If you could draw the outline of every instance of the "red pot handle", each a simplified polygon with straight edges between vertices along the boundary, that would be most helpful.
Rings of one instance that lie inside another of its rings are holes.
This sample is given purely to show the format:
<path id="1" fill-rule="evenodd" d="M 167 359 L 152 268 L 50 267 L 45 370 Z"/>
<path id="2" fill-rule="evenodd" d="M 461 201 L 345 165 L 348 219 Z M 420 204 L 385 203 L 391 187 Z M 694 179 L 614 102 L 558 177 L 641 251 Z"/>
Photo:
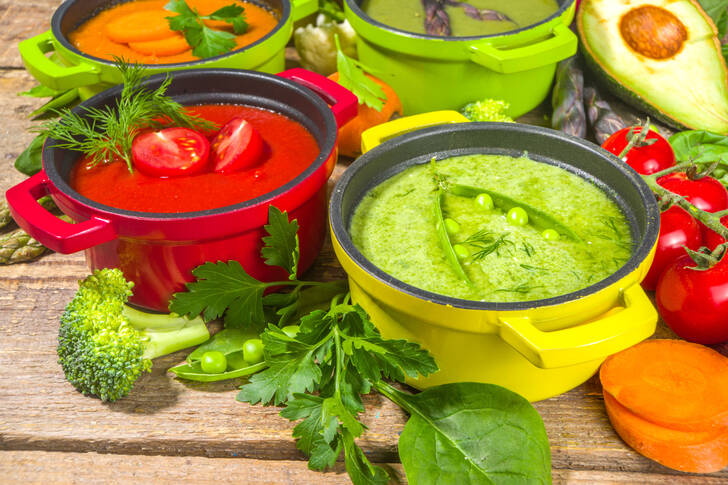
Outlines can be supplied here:
<path id="1" fill-rule="evenodd" d="M 291 80 L 313 91 L 329 104 L 339 127 L 341 127 L 357 115 L 358 99 L 353 93 L 332 80 L 324 76 L 302 68 L 294 68 L 279 73 L 278 76 Z"/>
<path id="2" fill-rule="evenodd" d="M 6 192 L 6 197 L 10 211 L 15 221 L 31 236 L 47 247 L 54 251 L 65 254 L 73 253 L 115 239 L 116 233 L 110 221 L 101 218 L 93 217 L 88 220 L 75 224 L 68 223 L 58 218 L 46 210 L 37 202 L 38 198 L 49 194 L 48 186 L 49 180 L 46 173 L 42 170 L 35 175 L 13 187 Z"/>

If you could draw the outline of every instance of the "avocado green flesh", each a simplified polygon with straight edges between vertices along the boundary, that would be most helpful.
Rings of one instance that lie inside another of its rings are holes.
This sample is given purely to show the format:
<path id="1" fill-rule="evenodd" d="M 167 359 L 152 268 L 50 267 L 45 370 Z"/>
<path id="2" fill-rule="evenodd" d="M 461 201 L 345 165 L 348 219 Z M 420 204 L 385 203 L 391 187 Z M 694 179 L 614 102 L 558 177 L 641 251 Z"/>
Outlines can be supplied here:
<path id="1" fill-rule="evenodd" d="M 728 133 L 728 75 L 714 28 L 699 7 L 687 0 L 678 1 L 656 0 L 648 3 L 666 10 L 679 19 L 687 32 L 687 39 L 677 53 L 667 59 L 656 59 L 645 56 L 631 48 L 623 38 L 620 29 L 620 19 L 629 12 L 645 3 L 626 0 L 585 0 L 580 7 L 578 21 L 579 33 L 586 59 L 595 72 L 612 92 L 629 104 L 643 110 L 652 116 L 678 128 L 701 129 L 723 134 Z"/>
<path id="2" fill-rule="evenodd" d="M 446 6 L 445 11 L 450 17 L 452 36 L 477 36 L 497 34 L 514 30 L 534 24 L 550 16 L 558 10 L 557 0 L 510 0 L 506 2 L 499 0 L 467 0 L 464 2 L 476 8 L 494 10 L 506 15 L 515 22 L 488 20 L 483 21 L 467 16 L 463 7 L 451 6 Z M 425 15 L 422 0 L 365 0 L 362 5 L 362 10 L 375 20 L 381 23 L 404 31 L 422 34 L 426 33 L 424 23 Z"/>
<path id="3" fill-rule="evenodd" d="M 447 262 L 437 236 L 434 209 L 435 185 L 429 165 L 411 166 L 366 193 L 351 219 L 350 232 L 354 244 L 368 260 L 383 271 L 408 284 L 438 294 L 464 299 L 497 302 L 529 301 L 553 297 L 582 289 L 607 277 L 619 269 L 630 258 L 632 243 L 628 222 L 616 204 L 599 188 L 588 181 L 561 168 L 527 159 L 495 155 L 469 155 L 447 159 L 436 163 L 437 172 L 446 176 L 449 182 L 489 189 L 510 196 L 545 212 L 565 223 L 583 239 L 581 243 L 562 237 L 555 241 L 545 239 L 533 225 L 512 226 L 498 207 L 488 210 L 479 207 L 474 199 L 445 194 L 443 213 L 460 224 L 460 231 L 450 236 L 452 243 L 465 245 L 472 255 L 460 261 L 472 285 L 465 283 Z M 477 261 L 472 256 L 478 249 L 463 242 L 477 231 L 487 231 L 496 237 L 506 234 L 507 244 Z"/>

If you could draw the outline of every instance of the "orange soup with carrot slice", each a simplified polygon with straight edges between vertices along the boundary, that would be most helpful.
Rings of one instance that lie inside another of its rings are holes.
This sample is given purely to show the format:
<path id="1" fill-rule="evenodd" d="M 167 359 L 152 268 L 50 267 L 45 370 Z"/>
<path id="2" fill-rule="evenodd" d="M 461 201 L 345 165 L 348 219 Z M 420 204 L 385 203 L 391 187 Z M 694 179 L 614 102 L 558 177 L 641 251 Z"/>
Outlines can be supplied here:
<path id="1" fill-rule="evenodd" d="M 167 18 L 178 14 L 164 9 L 170 0 L 135 0 L 114 6 L 101 12 L 69 34 L 69 39 L 76 48 L 85 53 L 101 59 L 112 60 L 116 57 L 122 58 L 127 61 L 145 64 L 171 64 L 198 60 L 182 34 L 170 29 Z M 248 28 L 244 33 L 236 36 L 236 49 L 244 47 L 262 38 L 275 28 L 279 22 L 274 13 L 253 3 L 234 0 L 187 0 L 187 4 L 202 15 L 208 15 L 223 7 L 234 4 L 244 7 L 244 13 Z M 232 32 L 232 27 L 225 22 L 205 20 L 207 27 Z"/>

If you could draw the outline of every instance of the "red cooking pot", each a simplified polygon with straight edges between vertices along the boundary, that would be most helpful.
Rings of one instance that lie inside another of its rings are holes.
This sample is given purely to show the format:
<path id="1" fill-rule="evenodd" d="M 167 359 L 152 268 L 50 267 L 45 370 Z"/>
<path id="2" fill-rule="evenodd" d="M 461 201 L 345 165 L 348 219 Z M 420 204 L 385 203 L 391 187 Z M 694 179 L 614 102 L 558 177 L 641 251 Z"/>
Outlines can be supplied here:
<path id="1" fill-rule="evenodd" d="M 48 139 L 42 151 L 43 170 L 7 191 L 6 196 L 12 214 L 17 223 L 33 237 L 54 251 L 68 253 L 85 250 L 90 269 L 118 267 L 135 285 L 131 302 L 147 309 L 166 311 L 172 293 L 184 290 L 184 284 L 192 280 L 191 270 L 204 262 L 236 260 L 254 277 L 268 282 L 287 277 L 283 269 L 265 264 L 260 254 L 270 203 L 287 213 L 299 223 L 300 258 L 299 271 L 305 271 L 313 262 L 322 246 L 326 231 L 326 183 L 337 161 L 337 129 L 357 114 L 357 99 L 352 93 L 327 78 L 302 69 L 287 70 L 277 76 L 253 71 L 218 69 L 199 69 L 175 72 L 167 94 L 184 105 L 215 104 L 241 104 L 272 110 L 287 116 L 305 126 L 316 140 L 320 149 L 319 156 L 305 171 L 283 186 L 260 197 L 234 205 L 204 211 L 177 213 L 152 213 L 123 210 L 104 205 L 82 196 L 69 185 L 71 168 L 80 157 L 79 152 L 53 147 L 57 140 Z M 91 98 L 73 110 L 82 115 L 81 107 L 101 107 L 115 104 L 122 87 L 114 87 Z M 49 193 L 60 209 L 78 223 L 70 224 L 58 219 L 39 205 L 37 199 Z M 151 89 L 158 87 L 167 75 L 151 76 L 145 83 Z"/>

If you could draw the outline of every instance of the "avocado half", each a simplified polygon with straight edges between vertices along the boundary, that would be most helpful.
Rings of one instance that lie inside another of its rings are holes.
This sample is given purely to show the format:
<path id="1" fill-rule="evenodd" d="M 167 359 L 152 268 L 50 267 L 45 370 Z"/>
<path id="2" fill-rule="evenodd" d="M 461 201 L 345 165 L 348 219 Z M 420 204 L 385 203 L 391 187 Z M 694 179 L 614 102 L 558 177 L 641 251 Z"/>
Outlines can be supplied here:
<path id="1" fill-rule="evenodd" d="M 705 130 L 728 135 L 728 72 L 715 25 L 695 0 L 583 0 L 576 20 L 584 55 L 593 71 L 604 81 L 609 90 L 629 104 L 676 128 Z"/>

